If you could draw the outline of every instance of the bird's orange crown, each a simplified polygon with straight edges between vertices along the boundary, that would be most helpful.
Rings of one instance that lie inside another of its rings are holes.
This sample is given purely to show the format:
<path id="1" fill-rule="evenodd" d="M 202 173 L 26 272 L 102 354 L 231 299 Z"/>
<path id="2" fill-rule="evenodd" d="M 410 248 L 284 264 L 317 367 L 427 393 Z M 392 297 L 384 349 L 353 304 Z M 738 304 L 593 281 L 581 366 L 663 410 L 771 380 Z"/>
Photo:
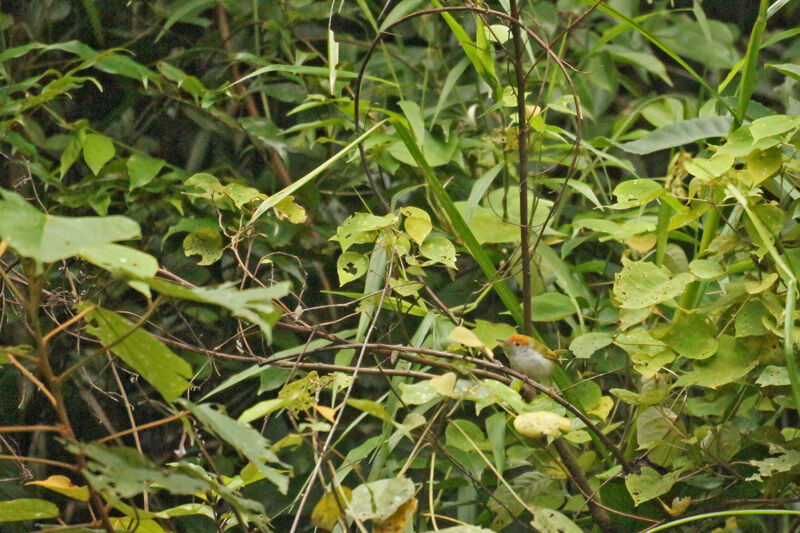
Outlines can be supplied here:
<path id="1" fill-rule="evenodd" d="M 508 337 L 507 343 L 511 344 L 522 345 L 526 345 L 531 346 L 531 338 L 525 335 L 519 334 L 515 334 Z"/>

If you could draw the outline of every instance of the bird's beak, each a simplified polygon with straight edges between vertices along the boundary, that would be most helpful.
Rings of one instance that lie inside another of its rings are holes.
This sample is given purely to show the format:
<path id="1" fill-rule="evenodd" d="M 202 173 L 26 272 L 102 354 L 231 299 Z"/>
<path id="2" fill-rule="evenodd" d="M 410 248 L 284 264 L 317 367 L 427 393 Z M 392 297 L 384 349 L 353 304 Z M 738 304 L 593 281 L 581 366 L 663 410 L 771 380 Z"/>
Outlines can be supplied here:
<path id="1" fill-rule="evenodd" d="M 506 346 L 510 343 L 507 340 L 503 339 L 496 339 L 496 343 L 497 342 L 502 345 Z"/>

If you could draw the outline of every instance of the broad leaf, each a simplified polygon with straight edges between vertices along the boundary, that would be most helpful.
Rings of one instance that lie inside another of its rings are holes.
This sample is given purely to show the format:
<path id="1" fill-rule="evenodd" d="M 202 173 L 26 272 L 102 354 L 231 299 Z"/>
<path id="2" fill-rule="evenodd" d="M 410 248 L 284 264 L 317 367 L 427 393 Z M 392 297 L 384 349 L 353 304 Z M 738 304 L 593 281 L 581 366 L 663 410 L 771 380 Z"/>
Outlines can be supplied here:
<path id="1" fill-rule="evenodd" d="M 110 350 L 138 373 L 160 393 L 167 402 L 172 402 L 190 387 L 189 380 L 193 374 L 191 366 L 173 352 L 165 345 L 140 327 L 132 331 L 134 323 L 113 312 L 97 307 L 86 315 L 87 320 L 94 322 L 94 326 L 87 326 L 87 331 L 100 339 L 104 346 L 111 346 Z"/>
<path id="2" fill-rule="evenodd" d="M 97 217 L 66 217 L 47 215 L 32 206 L 16 193 L 0 189 L 0 213 L 0 237 L 21 255 L 45 263 L 53 262 L 76 255 L 83 251 L 113 242 L 139 238 L 140 234 L 139 225 L 131 219 L 121 216 Z"/>

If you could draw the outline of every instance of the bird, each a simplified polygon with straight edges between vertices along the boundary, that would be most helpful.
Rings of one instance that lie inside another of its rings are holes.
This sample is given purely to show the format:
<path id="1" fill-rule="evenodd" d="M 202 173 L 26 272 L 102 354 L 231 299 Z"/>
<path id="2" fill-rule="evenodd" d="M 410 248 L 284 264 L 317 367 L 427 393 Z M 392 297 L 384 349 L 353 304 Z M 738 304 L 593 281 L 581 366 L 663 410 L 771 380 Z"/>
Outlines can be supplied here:
<path id="1" fill-rule="evenodd" d="M 539 341 L 526 335 L 514 334 L 506 340 L 497 339 L 509 357 L 510 365 L 512 369 L 522 373 L 537 381 L 545 380 L 551 376 L 558 361 L 557 354 Z"/>

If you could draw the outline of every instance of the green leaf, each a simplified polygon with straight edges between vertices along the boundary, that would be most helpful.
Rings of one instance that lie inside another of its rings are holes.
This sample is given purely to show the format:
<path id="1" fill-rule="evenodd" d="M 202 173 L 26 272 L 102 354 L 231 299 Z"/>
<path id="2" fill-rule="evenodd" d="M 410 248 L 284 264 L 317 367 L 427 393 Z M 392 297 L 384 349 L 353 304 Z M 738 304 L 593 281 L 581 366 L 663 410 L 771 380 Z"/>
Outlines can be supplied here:
<path id="1" fill-rule="evenodd" d="M 669 394 L 669 388 L 665 387 L 653 389 L 640 393 L 633 392 L 625 389 L 613 388 L 608 391 L 620 400 L 631 405 L 637 405 L 646 406 L 658 404 L 665 400 Z"/>
<path id="2" fill-rule="evenodd" d="M 269 287 L 237 290 L 232 282 L 212 288 L 197 287 L 191 288 L 157 279 L 152 279 L 147 282 L 151 288 L 167 296 L 224 307 L 231 311 L 235 316 L 249 321 L 259 326 L 264 334 L 268 342 L 271 342 L 271 326 L 275 324 L 279 318 L 281 313 L 272 301 L 289 293 L 289 282 L 277 283 Z"/>
<path id="3" fill-rule="evenodd" d="M 572 316 L 578 311 L 569 297 L 561 293 L 550 292 L 534 296 L 531 301 L 532 309 L 532 320 L 536 322 L 548 322 L 557 321 Z"/>
<path id="4" fill-rule="evenodd" d="M 206 404 L 196 405 L 186 402 L 189 409 L 199 422 L 215 433 L 222 440 L 226 442 L 248 459 L 253 466 L 271 482 L 275 485 L 282 494 L 286 494 L 288 487 L 288 476 L 265 463 L 284 464 L 270 449 L 271 443 L 257 431 L 248 425 L 236 421 Z"/>
<path id="5" fill-rule="evenodd" d="M 454 245 L 445 237 L 441 235 L 431 235 L 420 245 L 420 253 L 431 261 L 424 264 L 440 263 L 452 269 L 456 269 L 456 250 Z"/>
<path id="6" fill-rule="evenodd" d="M 752 353 L 732 337 L 728 335 L 722 335 L 719 339 L 719 346 L 716 354 L 710 358 L 702 361 L 694 361 L 693 370 L 680 377 L 675 383 L 674 387 L 697 385 L 710 388 L 716 388 L 746 376 L 758 363 L 758 353 Z"/>
<path id="7" fill-rule="evenodd" d="M 758 185 L 779 171 L 783 163 L 783 157 L 780 148 L 773 147 L 766 150 L 755 150 L 749 154 L 746 160 L 746 168 L 750 176 L 749 185 L 754 186 Z"/>
<path id="8" fill-rule="evenodd" d="M 479 244 L 518 242 L 520 238 L 520 232 L 518 226 L 506 221 L 496 212 L 491 209 L 479 206 L 475 206 L 471 211 L 471 216 L 469 219 L 469 225 L 475 237 Z M 468 202 L 455 202 L 454 205 L 461 215 L 466 219 L 468 207 Z"/>
<path id="9" fill-rule="evenodd" d="M 773 69 L 798 81 L 800 81 L 800 65 L 788 63 L 786 64 L 766 64 L 765 66 Z"/>
<path id="10" fill-rule="evenodd" d="M 56 518 L 59 514 L 59 510 L 57 506 L 51 502 L 39 499 L 27 498 L 19 499 L 0 501 L 0 523 L 33 520 L 39 520 L 49 518 Z"/>
<path id="11" fill-rule="evenodd" d="M 614 45 L 607 45 L 603 49 L 610 53 L 613 59 L 621 63 L 632 64 L 630 65 L 641 67 L 655 75 L 668 85 L 672 87 L 672 82 L 668 75 L 664 64 L 655 56 L 649 53 L 638 52 L 622 46 Z"/>
<path id="12" fill-rule="evenodd" d="M 750 464 L 758 468 L 758 472 L 750 476 L 747 481 L 763 481 L 765 477 L 770 477 L 776 474 L 790 471 L 800 463 L 800 450 L 793 450 L 795 449 L 786 450 L 774 444 L 771 448 L 772 453 L 780 452 L 780 455 L 773 456 L 762 460 L 749 460 Z"/>
<path id="13" fill-rule="evenodd" d="M 643 467 L 640 474 L 630 474 L 625 477 L 625 484 L 636 506 L 669 492 L 681 475 L 681 471 L 675 471 L 662 475 L 657 471 L 649 467 Z"/>
<path id="14" fill-rule="evenodd" d="M 760 336 L 770 332 L 765 325 L 765 319 L 772 317 L 767 308 L 759 298 L 747 301 L 736 315 L 735 324 L 735 337 Z"/>
<path id="15" fill-rule="evenodd" d="M 337 229 L 337 234 L 329 240 L 338 241 L 344 253 L 354 244 L 375 242 L 377 230 L 388 227 L 394 224 L 396 220 L 395 215 L 390 213 L 384 216 L 378 216 L 366 213 L 355 213 L 343 221 Z"/>
<path id="16" fill-rule="evenodd" d="M 697 278 L 701 280 L 712 280 L 722 278 L 725 274 L 725 268 L 716 261 L 708 259 L 694 259 L 689 265 L 689 271 Z"/>
<path id="17" fill-rule="evenodd" d="M 370 400 L 351 398 L 347 399 L 347 405 L 348 405 L 373 416 L 383 421 L 390 422 L 393 420 L 387 411 L 385 406 L 381 403 Z"/>
<path id="18" fill-rule="evenodd" d="M 340 285 L 342 286 L 349 282 L 359 278 L 367 272 L 369 263 L 369 258 L 362 254 L 350 251 L 346 251 L 340 255 L 337 261 L 337 269 Z"/>
<path id="19" fill-rule="evenodd" d="M 394 120 L 393 123 L 399 135 L 419 166 L 426 183 L 437 200 L 442 206 L 452 226 L 470 254 L 476 261 L 485 275 L 491 282 L 491 286 L 503 302 L 507 310 L 511 313 L 518 325 L 522 324 L 523 320 L 521 308 L 516 298 L 504 280 L 497 279 L 497 270 L 484 249 L 477 240 L 454 205 L 452 200 L 431 168 L 426 162 L 420 151 L 413 142 L 413 137 L 407 126 L 398 120 Z"/>
<path id="20" fill-rule="evenodd" d="M 32 206 L 16 193 L 0 189 L 0 210 L 3 214 L 0 218 L 0 237 L 22 256 L 32 258 L 39 262 L 52 262 L 76 255 L 85 250 L 116 241 L 140 238 L 139 225 L 131 219 L 120 216 L 98 217 L 64 217 L 47 215 Z"/>
<path id="21" fill-rule="evenodd" d="M 360 485 L 353 490 L 349 506 L 350 510 L 355 518 L 362 521 L 367 520 L 384 521 L 392 515 L 396 510 L 413 496 L 415 491 L 414 483 L 410 479 L 402 477 L 378 480 Z"/>
<path id="22" fill-rule="evenodd" d="M 179 2 L 170 6 L 170 15 L 165 22 L 164 25 L 156 37 L 154 42 L 158 42 L 161 38 L 172 26 L 183 18 L 187 17 L 193 14 L 198 14 L 207 9 L 215 4 L 215 0 L 186 0 Z"/>
<path id="23" fill-rule="evenodd" d="M 670 271 L 665 267 L 660 267 L 652 263 L 644 261 L 636 262 L 623 258 L 623 268 L 621 272 L 615 275 L 615 281 L 613 292 L 623 309 L 641 309 L 670 300 L 682 293 L 686 285 L 693 280 L 693 276 L 687 273 L 682 273 L 672 276 Z"/>
<path id="24" fill-rule="evenodd" d="M 132 190 L 145 185 L 154 179 L 165 164 L 165 160 L 152 158 L 143 154 L 134 153 L 127 159 L 126 166 L 130 179 L 129 189 Z"/>
<path id="25" fill-rule="evenodd" d="M 480 340 L 487 349 L 491 350 L 499 345 L 498 339 L 507 339 L 512 335 L 516 333 L 516 328 L 510 325 L 502 323 L 495 323 L 479 319 L 477 319 L 475 327 L 472 331 L 476 337 Z"/>
<path id="26" fill-rule="evenodd" d="M 569 350 L 578 358 L 587 358 L 600 349 L 610 345 L 613 341 L 613 337 L 609 334 L 598 332 L 591 332 L 577 337 L 569 344 Z"/>
<path id="27" fill-rule="evenodd" d="M 409 124 L 417 142 L 418 146 L 422 147 L 425 139 L 425 131 L 424 120 L 419 105 L 413 101 L 402 100 L 397 104 L 401 109 Z"/>
<path id="28" fill-rule="evenodd" d="M 754 141 L 758 141 L 763 138 L 769 137 L 780 134 L 800 126 L 800 116 L 772 115 L 754 120 L 750 125 L 749 131 Z"/>
<path id="29" fill-rule="evenodd" d="M 543 533 L 583 533 L 584 530 L 582 529 L 565 515 L 553 509 L 539 507 L 533 509 L 534 520 L 530 524 L 537 530 Z"/>
<path id="30" fill-rule="evenodd" d="M 60 158 L 60 179 L 63 179 L 67 172 L 77 160 L 80 155 L 83 148 L 83 144 L 79 134 L 76 134 L 71 137 L 69 143 L 64 150 Z"/>
<path id="31" fill-rule="evenodd" d="M 633 179 L 623 181 L 618 184 L 612 193 L 617 197 L 617 203 L 619 207 L 627 208 L 641 205 L 645 205 L 667 193 L 662 185 L 656 181 L 651 179 Z"/>
<path id="32" fill-rule="evenodd" d="M 201 227 L 193 231 L 186 236 L 183 241 L 184 254 L 188 257 L 194 255 L 199 255 L 201 258 L 197 265 L 211 265 L 221 258 L 223 254 L 222 241 L 222 237 L 217 229 L 207 228 Z"/>
<path id="33" fill-rule="evenodd" d="M 244 410 L 237 420 L 239 422 L 245 424 L 264 417 L 286 406 L 287 402 L 284 398 L 273 398 L 271 399 L 259 402 Z"/>
<path id="34" fill-rule="evenodd" d="M 727 137 L 733 122 L 733 118 L 726 116 L 713 116 L 686 120 L 667 125 L 656 129 L 640 139 L 619 145 L 625 151 L 639 155 L 643 155 L 662 150 L 681 146 L 704 139 L 711 138 Z"/>
<path id="35" fill-rule="evenodd" d="M 79 253 L 80 257 L 118 276 L 142 279 L 152 278 L 157 272 L 159 267 L 156 258 L 149 254 L 140 251 L 133 248 L 112 243 L 85 249 Z"/>
<path id="36" fill-rule="evenodd" d="M 83 159 L 96 176 L 100 172 L 107 162 L 113 158 L 115 154 L 115 148 L 111 139 L 104 135 L 95 133 L 91 133 L 86 136 L 83 145 Z"/>
<path id="37" fill-rule="evenodd" d="M 87 331 L 98 338 L 106 346 L 112 345 L 110 350 L 138 373 L 160 393 L 167 402 L 172 402 L 188 389 L 193 375 L 191 366 L 161 342 L 139 327 L 131 333 L 134 323 L 113 312 L 100 308 L 96 308 L 86 315 L 87 320 L 95 323 L 95 326 L 87 325 Z M 116 341 L 125 336 L 120 342 Z"/>
<path id="38" fill-rule="evenodd" d="M 716 352 L 718 345 L 715 326 L 709 318 L 698 313 L 692 314 L 682 314 L 672 325 L 668 332 L 662 339 L 680 356 L 696 360 L 709 358 Z"/>
<path id="39" fill-rule="evenodd" d="M 300 224 L 306 222 L 307 216 L 305 209 L 294 201 L 294 197 L 290 195 L 285 198 L 274 206 L 276 216 L 280 219 L 287 219 L 294 224 Z"/>
<path id="40" fill-rule="evenodd" d="M 466 452 L 471 452 L 477 449 L 484 450 L 490 449 L 490 444 L 483 432 L 476 424 L 470 421 L 461 419 L 450 420 L 445 430 L 446 445 Z"/>
<path id="41" fill-rule="evenodd" d="M 88 468 L 81 472 L 95 489 L 111 496 L 112 501 L 117 500 L 116 506 L 123 506 L 118 498 L 131 498 L 140 494 L 161 489 L 175 495 L 219 494 L 242 513 L 247 513 L 252 521 L 265 511 L 260 503 L 243 498 L 224 485 L 216 482 L 213 474 L 205 472 L 199 465 L 157 466 L 133 448 L 119 447 L 109 447 L 99 443 L 68 445 L 73 453 L 81 453 L 89 458 Z M 131 514 L 138 514 L 136 510 L 131 509 Z"/>
<path id="42" fill-rule="evenodd" d="M 756 381 L 756 384 L 763 387 L 768 386 L 789 386 L 791 383 L 787 368 L 770 365 L 765 368 Z"/>
<path id="43" fill-rule="evenodd" d="M 434 399 L 441 397 L 436 389 L 430 382 L 430 380 L 426 380 L 413 383 L 400 382 L 399 386 L 401 393 L 401 399 L 404 404 L 415 405 L 422 405 Z"/>

